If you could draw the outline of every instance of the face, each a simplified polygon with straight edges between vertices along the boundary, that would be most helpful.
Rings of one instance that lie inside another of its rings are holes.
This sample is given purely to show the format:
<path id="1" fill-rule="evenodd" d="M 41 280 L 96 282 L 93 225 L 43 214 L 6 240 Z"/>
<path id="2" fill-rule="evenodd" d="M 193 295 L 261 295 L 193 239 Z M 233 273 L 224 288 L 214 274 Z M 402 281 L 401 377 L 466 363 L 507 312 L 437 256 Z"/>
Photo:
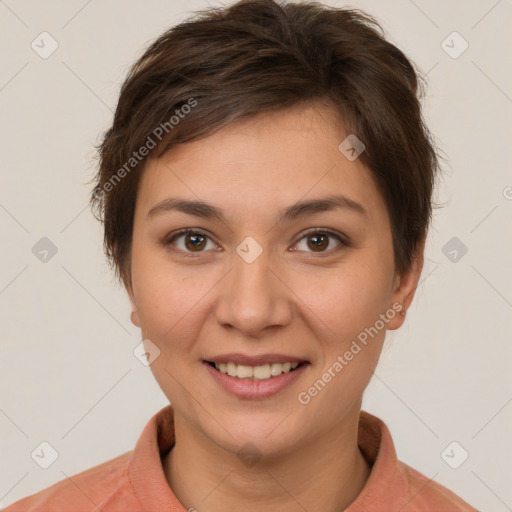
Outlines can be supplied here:
<path id="1" fill-rule="evenodd" d="M 358 414 L 361 398 L 379 358 L 386 330 L 398 328 L 403 320 L 397 309 L 410 303 L 422 267 L 418 256 L 409 274 L 395 275 L 390 222 L 386 206 L 369 170 L 357 159 L 351 162 L 337 149 L 346 136 L 333 113 L 317 108 L 302 106 L 234 123 L 205 139 L 177 146 L 161 158 L 148 161 L 139 185 L 134 222 L 131 263 L 133 323 L 140 327 L 150 353 L 157 347 L 160 352 L 150 367 L 160 386 L 173 405 L 177 421 L 221 447 L 234 452 L 250 441 L 263 453 L 285 453 L 334 431 L 349 413 Z"/>

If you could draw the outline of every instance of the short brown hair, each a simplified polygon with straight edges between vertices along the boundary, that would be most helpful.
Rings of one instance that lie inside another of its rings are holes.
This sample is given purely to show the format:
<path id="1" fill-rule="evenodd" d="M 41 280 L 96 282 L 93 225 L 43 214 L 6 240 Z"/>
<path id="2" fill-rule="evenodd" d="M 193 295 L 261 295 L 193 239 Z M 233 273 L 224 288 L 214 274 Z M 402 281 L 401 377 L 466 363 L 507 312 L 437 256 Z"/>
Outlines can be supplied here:
<path id="1" fill-rule="evenodd" d="M 438 159 L 433 140 L 423 121 L 420 104 L 423 89 L 420 75 L 401 51 L 385 39 L 382 28 L 373 18 L 359 10 L 329 7 L 315 2 L 287 3 L 270 0 L 242 0 L 228 7 L 208 9 L 168 30 L 152 43 L 131 69 L 122 87 L 112 126 L 105 134 L 99 149 L 99 168 L 90 200 L 94 215 L 104 224 L 104 250 L 118 277 L 131 287 L 130 273 L 133 220 L 138 183 L 149 149 L 152 156 L 161 156 L 174 145 L 206 137 L 234 120 L 278 110 L 304 102 L 325 101 L 342 116 L 345 132 L 355 134 L 367 147 L 360 157 L 371 172 L 384 198 L 390 215 L 396 270 L 401 273 L 407 270 L 420 242 L 426 235 L 431 216 L 432 202 Z"/>

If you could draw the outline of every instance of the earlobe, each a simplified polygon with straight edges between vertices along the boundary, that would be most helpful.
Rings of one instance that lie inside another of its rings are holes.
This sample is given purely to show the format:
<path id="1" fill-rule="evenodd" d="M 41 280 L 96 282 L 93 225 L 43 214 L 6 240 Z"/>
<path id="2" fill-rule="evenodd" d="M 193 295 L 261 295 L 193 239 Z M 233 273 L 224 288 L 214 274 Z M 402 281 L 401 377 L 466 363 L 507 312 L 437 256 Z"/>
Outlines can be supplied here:
<path id="1" fill-rule="evenodd" d="M 140 319 L 137 311 L 136 308 L 134 308 L 131 313 L 131 323 L 140 328 L 141 327 L 140 323 Z"/>
<path id="2" fill-rule="evenodd" d="M 140 319 L 138 313 L 137 308 L 133 294 L 133 290 L 131 286 L 131 282 L 130 284 L 125 284 L 125 288 L 129 298 L 132 310 L 130 317 L 132 324 L 140 328 Z"/>
<path id="3" fill-rule="evenodd" d="M 129 290 L 128 294 L 130 301 L 132 309 L 130 317 L 131 319 L 132 324 L 133 324 L 138 327 L 140 327 L 140 320 L 135 302 L 135 301 L 131 292 Z"/>
<path id="4" fill-rule="evenodd" d="M 398 329 L 403 323 L 406 317 L 406 313 L 410 306 L 414 297 L 422 271 L 424 258 L 424 250 L 425 240 L 423 239 L 419 244 L 411 262 L 409 269 L 395 280 L 395 287 L 392 298 L 393 310 L 399 310 L 398 314 L 387 324 L 387 329 L 392 330 Z"/>

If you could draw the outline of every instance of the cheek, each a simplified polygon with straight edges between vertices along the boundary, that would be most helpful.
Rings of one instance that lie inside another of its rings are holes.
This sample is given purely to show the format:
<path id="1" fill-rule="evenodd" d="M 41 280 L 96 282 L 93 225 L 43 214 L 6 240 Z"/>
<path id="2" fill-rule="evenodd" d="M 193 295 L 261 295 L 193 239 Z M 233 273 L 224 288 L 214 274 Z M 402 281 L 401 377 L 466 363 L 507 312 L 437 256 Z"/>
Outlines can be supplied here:
<path id="1" fill-rule="evenodd" d="M 193 319 L 199 313 L 197 308 L 204 293 L 202 286 L 192 280 L 168 275 L 159 277 L 156 272 L 138 281 L 137 296 L 137 306 L 140 319 L 142 332 L 145 337 L 154 338 L 162 343 L 173 340 L 187 340 L 183 335 L 184 329 L 190 330 L 198 321 Z"/>
<path id="2" fill-rule="evenodd" d="M 307 280 L 302 279 L 302 288 L 297 294 L 305 298 L 311 329 L 315 331 L 320 350 L 317 369 L 311 383 L 321 381 L 318 386 L 323 389 L 322 396 L 313 407 L 314 414 L 325 415 L 325 422 L 339 415 L 343 404 L 352 403 L 361 395 L 372 377 L 372 373 L 377 365 L 386 333 L 386 325 L 380 316 L 388 311 L 392 287 L 393 271 L 393 259 L 382 257 L 378 251 L 359 251 L 336 269 L 322 269 L 323 274 L 317 272 L 308 276 Z M 330 403 L 329 407 L 320 406 L 325 402 Z"/>
<path id="3" fill-rule="evenodd" d="M 358 335 L 362 330 L 373 325 L 379 319 L 379 315 L 387 310 L 392 290 L 393 268 L 392 263 L 384 261 L 375 256 L 354 253 L 353 257 L 337 268 L 323 269 L 318 269 L 298 278 L 294 290 L 307 306 L 311 313 L 311 319 L 325 335 L 327 341 L 337 343 L 345 343 Z"/>
<path id="4" fill-rule="evenodd" d="M 192 348 L 193 340 L 198 337 L 199 331 L 204 321 L 201 317 L 208 302 L 210 292 L 219 278 L 214 271 L 202 271 L 197 267 L 178 266 L 171 264 L 164 251 L 139 248 L 134 243 L 132 262 L 132 277 L 134 294 L 143 337 L 151 339 L 166 354 L 175 354 L 180 351 L 186 351 Z"/>
<path id="5" fill-rule="evenodd" d="M 357 403 L 371 379 L 381 353 L 386 331 L 385 325 L 380 316 L 388 310 L 392 275 L 392 263 L 380 261 L 372 257 L 365 259 L 360 253 L 356 260 L 334 271 L 331 268 L 322 280 L 318 274 L 308 278 L 309 284 L 316 284 L 317 293 L 310 293 L 306 302 L 308 306 L 310 327 L 315 331 L 318 347 L 318 366 L 302 392 L 300 404 L 308 403 L 304 411 L 312 424 L 332 424 L 342 418 L 348 405 Z M 303 294 L 307 287 L 304 281 Z"/>

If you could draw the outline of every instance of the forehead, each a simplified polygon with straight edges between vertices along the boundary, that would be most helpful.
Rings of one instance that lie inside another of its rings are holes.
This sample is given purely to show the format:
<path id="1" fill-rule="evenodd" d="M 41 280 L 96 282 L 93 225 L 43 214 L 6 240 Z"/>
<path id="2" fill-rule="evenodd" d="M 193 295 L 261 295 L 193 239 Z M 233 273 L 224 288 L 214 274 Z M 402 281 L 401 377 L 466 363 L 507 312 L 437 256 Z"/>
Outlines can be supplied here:
<path id="1" fill-rule="evenodd" d="M 370 172 L 359 158 L 351 162 L 339 149 L 340 144 L 347 136 L 339 115 L 321 105 L 317 106 L 300 106 L 232 122 L 206 138 L 175 146 L 160 158 L 148 160 L 139 185 L 137 201 L 139 210 L 147 212 L 158 202 L 169 196 L 200 200 L 233 210 L 233 214 L 244 216 L 258 211 L 261 216 L 270 209 L 280 209 L 308 197 L 317 197 L 329 194 L 341 194 L 382 214 L 383 201 Z"/>

